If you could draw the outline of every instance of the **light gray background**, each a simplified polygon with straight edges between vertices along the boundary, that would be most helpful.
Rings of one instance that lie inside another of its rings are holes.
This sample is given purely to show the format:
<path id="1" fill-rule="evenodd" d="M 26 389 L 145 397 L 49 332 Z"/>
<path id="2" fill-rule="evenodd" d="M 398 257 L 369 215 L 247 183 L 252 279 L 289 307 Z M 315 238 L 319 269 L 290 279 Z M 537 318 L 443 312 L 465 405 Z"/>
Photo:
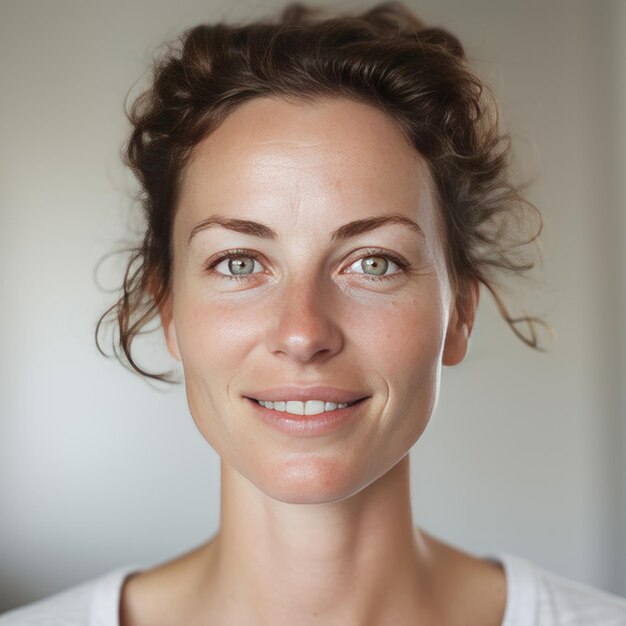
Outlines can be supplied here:
<path id="1" fill-rule="evenodd" d="M 192 425 L 182 388 L 160 393 L 96 352 L 92 337 L 95 320 L 114 297 L 97 291 L 92 277 L 96 262 L 128 233 L 133 183 L 120 164 L 119 151 L 128 131 L 122 108 L 125 95 L 148 65 L 152 51 L 163 41 L 204 20 L 261 16 L 280 3 L 238 2 L 232 7 L 208 0 L 71 1 L 2 0 L 0 4 L 0 300 L 0 610 L 30 601 L 127 563 L 146 565 L 165 560 L 202 542 L 217 530 L 219 511 L 219 460 Z M 514 339 L 485 293 L 469 358 L 459 367 L 445 371 L 440 404 L 428 429 L 411 453 L 415 521 L 445 540 L 478 554 L 505 551 L 521 555 L 557 573 L 626 595 L 625 330 L 626 308 L 625 127 L 626 87 L 626 4 L 623 0 L 483 1 L 407 1 L 421 16 L 458 34 L 501 100 L 505 120 L 516 141 L 519 173 L 536 179 L 529 196 L 545 214 L 544 271 L 526 290 L 525 305 L 554 325 L 558 335 L 548 354 L 537 354 Z M 143 345 L 143 357 L 168 366 L 158 338 Z M 122 268 L 120 259 L 104 264 L 100 279 L 113 288 Z"/>

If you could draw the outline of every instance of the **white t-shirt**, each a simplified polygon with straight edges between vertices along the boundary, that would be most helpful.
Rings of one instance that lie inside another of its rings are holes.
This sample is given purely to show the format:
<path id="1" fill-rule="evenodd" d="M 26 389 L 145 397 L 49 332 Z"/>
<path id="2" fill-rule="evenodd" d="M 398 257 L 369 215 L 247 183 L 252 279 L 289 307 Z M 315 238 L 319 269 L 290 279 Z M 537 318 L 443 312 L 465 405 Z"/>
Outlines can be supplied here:
<path id="1" fill-rule="evenodd" d="M 615 596 L 558 576 L 542 569 L 519 557 L 507 554 L 497 554 L 486 558 L 503 564 L 507 582 L 507 597 L 505 615 L 501 626 L 626 626 L 626 599 Z M 0 626 L 119 626 L 119 606 L 122 583 L 129 574 L 142 568 L 125 567 L 83 584 L 0 616 Z"/>

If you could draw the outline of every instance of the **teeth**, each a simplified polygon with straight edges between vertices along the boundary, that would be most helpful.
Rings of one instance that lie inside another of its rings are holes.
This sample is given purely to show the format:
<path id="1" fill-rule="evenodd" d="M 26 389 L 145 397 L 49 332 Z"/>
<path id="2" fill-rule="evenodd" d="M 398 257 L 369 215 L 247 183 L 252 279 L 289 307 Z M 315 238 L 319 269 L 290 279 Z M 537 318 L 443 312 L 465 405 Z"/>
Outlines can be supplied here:
<path id="1" fill-rule="evenodd" d="M 301 401 L 267 401 L 257 400 L 258 403 L 266 408 L 297 415 L 314 415 L 339 409 L 346 408 L 349 403 L 338 403 L 326 402 L 319 400 L 309 400 L 305 402 Z"/>
<path id="2" fill-rule="evenodd" d="M 316 400 L 310 400 L 305 403 L 304 408 L 304 415 L 314 415 L 322 413 L 326 411 L 330 411 L 335 410 L 338 406 L 337 404 L 328 402 L 326 403 L 322 401 Z M 325 406 L 328 405 L 328 408 Z"/>
<path id="3" fill-rule="evenodd" d="M 306 404 L 301 401 L 286 401 L 286 412 L 291 414 L 304 415 L 305 411 Z"/>

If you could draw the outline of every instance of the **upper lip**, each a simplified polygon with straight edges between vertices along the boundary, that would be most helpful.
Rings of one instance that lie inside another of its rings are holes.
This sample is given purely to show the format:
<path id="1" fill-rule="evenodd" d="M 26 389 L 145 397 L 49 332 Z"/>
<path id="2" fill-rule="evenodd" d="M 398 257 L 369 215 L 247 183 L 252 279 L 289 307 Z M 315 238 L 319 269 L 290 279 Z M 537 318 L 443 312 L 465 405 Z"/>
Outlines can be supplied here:
<path id="1" fill-rule="evenodd" d="M 293 400 L 305 401 L 308 400 L 319 400 L 327 402 L 340 403 L 348 403 L 368 397 L 367 394 L 328 386 L 318 386 L 309 387 L 295 386 L 285 386 L 262 390 L 245 395 L 256 400 L 270 401 Z"/>

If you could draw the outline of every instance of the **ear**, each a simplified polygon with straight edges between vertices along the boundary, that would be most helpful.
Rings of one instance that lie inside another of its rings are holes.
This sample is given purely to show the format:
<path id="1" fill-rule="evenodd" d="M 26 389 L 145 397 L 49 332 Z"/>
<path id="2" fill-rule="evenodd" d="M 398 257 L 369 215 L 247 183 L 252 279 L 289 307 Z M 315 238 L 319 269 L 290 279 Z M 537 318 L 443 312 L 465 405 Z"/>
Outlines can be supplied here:
<path id="1" fill-rule="evenodd" d="M 173 318 L 172 296 L 170 292 L 164 302 L 159 307 L 159 315 L 168 351 L 172 357 L 181 362 L 181 357 L 176 334 L 176 330 Z"/>
<path id="2" fill-rule="evenodd" d="M 466 355 L 469 339 L 473 326 L 479 299 L 479 282 L 475 277 L 460 286 L 450 315 L 443 352 L 442 361 L 443 365 L 451 366 L 460 363 Z"/>

